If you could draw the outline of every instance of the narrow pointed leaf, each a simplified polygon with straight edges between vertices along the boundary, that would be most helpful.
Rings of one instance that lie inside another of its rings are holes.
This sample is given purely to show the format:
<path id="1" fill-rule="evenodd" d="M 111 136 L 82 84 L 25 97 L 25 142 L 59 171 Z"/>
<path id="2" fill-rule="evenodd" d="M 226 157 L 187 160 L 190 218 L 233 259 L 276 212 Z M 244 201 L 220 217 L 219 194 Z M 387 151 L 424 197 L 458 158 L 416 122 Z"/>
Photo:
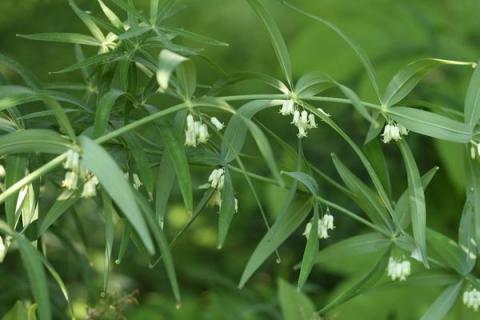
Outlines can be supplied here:
<path id="1" fill-rule="evenodd" d="M 135 201 L 135 197 L 132 188 L 128 183 L 119 167 L 105 150 L 87 137 L 81 135 L 80 140 L 83 152 L 82 159 L 82 164 L 96 175 L 100 183 L 105 190 L 122 211 L 133 227 L 142 241 L 149 253 L 153 254 L 155 252 L 152 240 L 143 217 Z"/>
<path id="2" fill-rule="evenodd" d="M 443 319 L 448 313 L 454 305 L 457 300 L 461 290 L 464 281 L 460 281 L 448 287 L 441 294 L 429 308 L 426 312 L 419 320 L 432 320 Z"/>

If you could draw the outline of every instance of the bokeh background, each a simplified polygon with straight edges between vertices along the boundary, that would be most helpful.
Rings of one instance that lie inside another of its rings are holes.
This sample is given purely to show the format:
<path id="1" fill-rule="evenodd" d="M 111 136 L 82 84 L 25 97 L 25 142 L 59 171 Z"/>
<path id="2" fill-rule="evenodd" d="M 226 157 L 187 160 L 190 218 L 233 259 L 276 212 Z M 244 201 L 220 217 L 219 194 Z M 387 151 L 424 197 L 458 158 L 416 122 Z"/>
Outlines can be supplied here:
<path id="1" fill-rule="evenodd" d="M 177 310 L 162 266 L 148 269 L 148 261 L 131 248 L 122 263 L 114 266 L 112 273 L 112 291 L 117 296 L 106 303 L 125 306 L 124 313 L 128 319 L 283 319 L 279 289 L 279 278 L 294 284 L 299 273 L 293 268 L 301 259 L 305 243 L 301 229 L 280 248 L 282 263 L 276 264 L 274 256 L 262 267 L 243 290 L 237 289 L 238 280 L 251 253 L 266 231 L 254 200 L 241 176 L 234 176 L 240 200 L 240 212 L 235 218 L 226 246 L 220 251 L 216 249 L 217 216 L 214 209 L 206 210 L 185 236 L 180 239 L 173 250 L 183 295 L 182 307 Z M 372 60 L 383 88 L 399 67 L 418 58 L 427 57 L 472 61 L 478 59 L 480 46 L 479 1 L 475 0 L 289 0 L 294 4 L 339 26 L 366 51 Z M 206 48 L 205 54 L 227 72 L 248 71 L 262 72 L 282 77 L 267 34 L 245 0 L 183 0 L 178 2 L 182 9 L 168 22 L 231 44 L 228 48 Z M 79 79 L 79 73 L 56 75 L 49 74 L 75 62 L 73 46 L 35 42 L 19 38 L 15 35 L 43 32 L 88 32 L 64 0 L 1 0 L 0 5 L 0 52 L 12 57 L 32 70 L 42 81 L 59 82 Z M 292 12 L 279 1 L 265 0 L 283 32 L 290 51 L 295 77 L 311 71 L 323 71 L 357 91 L 363 100 L 374 101 L 364 70 L 351 49 L 334 33 L 324 26 Z M 464 199 L 462 149 L 452 143 L 437 142 L 411 134 L 409 140 L 422 173 L 436 165 L 441 168 L 427 192 L 428 226 L 455 238 Z M 79 211 L 85 230 L 86 248 L 73 241 L 71 250 L 60 242 L 50 250 L 49 257 L 69 286 L 77 315 L 85 314 L 87 307 L 100 309 L 104 307 L 101 296 L 104 245 L 102 222 L 87 202 Z M 331 319 L 417 319 L 439 293 L 438 288 L 420 287 L 387 288 L 357 298 L 338 309 Z M 316 265 L 305 291 L 318 309 L 326 303 L 331 295 L 349 283 L 350 279 L 365 272 L 373 260 L 373 256 L 344 256 L 340 254 Z M 423 99 L 461 111 L 471 70 L 464 67 L 447 67 L 430 72 L 410 99 Z M 359 175 L 364 174 L 359 163 L 346 146 L 332 131 L 321 127 L 311 132 L 305 144 L 305 155 L 318 167 L 339 181 L 330 159 L 330 153 L 335 152 Z M 0 267 L 0 315 L 5 312 L 20 298 L 29 299 L 28 283 L 17 252 Z M 361 144 L 369 127 L 349 106 L 320 104 Z M 398 196 L 406 186 L 406 179 L 397 149 L 389 146 L 384 148 L 392 178 L 393 194 Z M 321 243 L 322 248 L 342 239 L 365 232 L 364 228 L 334 212 L 337 218 L 336 227 L 331 238 Z M 274 114 L 260 115 L 260 120 L 294 146 L 295 132 L 286 120 Z M 281 190 L 259 183 L 257 188 L 265 204 L 269 218 L 273 220 L 283 194 Z M 171 236 L 185 223 L 189 217 L 182 207 L 180 197 L 173 197 L 168 213 Z M 220 76 L 219 72 L 203 61 L 198 61 L 199 75 L 201 83 L 210 84 Z M 323 196 L 360 212 L 343 196 L 319 179 Z M 231 93 L 266 93 L 270 90 L 256 82 L 232 88 Z M 65 309 L 65 303 L 52 281 L 53 304 L 58 313 Z M 193 168 L 195 185 L 199 186 L 207 180 L 208 170 Z M 95 0 L 77 0 L 82 8 L 100 14 Z M 65 216 L 61 234 L 72 235 L 74 217 Z M 247 164 L 251 170 L 269 175 L 262 161 L 252 161 Z M 462 308 L 457 306 L 451 319 L 468 319 Z M 287 155 L 279 148 L 275 148 L 276 156 L 288 164 Z M 134 0 L 137 7 L 147 10 L 148 0 Z M 15 83 L 14 75 L 0 68 L 5 77 Z M 126 303 L 130 294 L 138 300 L 137 304 Z M 253 147 L 245 152 L 256 153 Z M 117 234 L 115 251 L 120 238 Z"/>

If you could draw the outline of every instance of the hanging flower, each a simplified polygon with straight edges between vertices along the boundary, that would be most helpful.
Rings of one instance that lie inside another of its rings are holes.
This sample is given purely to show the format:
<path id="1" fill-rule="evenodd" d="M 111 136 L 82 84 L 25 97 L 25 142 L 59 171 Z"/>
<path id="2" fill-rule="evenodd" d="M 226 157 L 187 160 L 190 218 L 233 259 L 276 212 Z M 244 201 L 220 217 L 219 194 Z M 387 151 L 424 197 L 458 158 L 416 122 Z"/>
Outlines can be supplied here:
<path id="1" fill-rule="evenodd" d="M 480 156 L 480 143 L 476 141 L 472 140 L 470 142 L 470 155 L 472 159 L 475 159 Z"/>
<path id="2" fill-rule="evenodd" d="M 81 196 L 82 198 L 86 198 L 95 197 L 97 193 L 96 192 L 96 188 L 99 182 L 97 177 L 95 176 L 93 176 L 85 182 Z"/>
<path id="3" fill-rule="evenodd" d="M 477 312 L 480 306 L 480 291 L 479 291 L 474 288 L 472 289 L 464 292 L 463 295 L 463 304 L 468 308 L 474 309 Z"/>
<path id="4" fill-rule="evenodd" d="M 218 189 L 216 190 L 221 191 L 223 189 L 224 183 L 224 169 L 222 168 L 217 169 L 213 170 L 208 179 L 208 181 L 213 189 Z"/>
<path id="5" fill-rule="evenodd" d="M 100 54 L 107 53 L 117 47 L 119 43 L 117 40 L 118 40 L 118 36 L 115 34 L 111 32 L 109 32 L 105 38 L 104 42 L 101 44 L 99 52 Z"/>
<path id="6" fill-rule="evenodd" d="M 408 135 L 408 130 L 404 127 L 394 122 L 389 122 L 385 127 L 382 135 L 383 137 L 383 141 L 384 143 L 388 143 L 393 140 L 394 141 L 398 141 L 402 139 L 402 136 L 404 136 Z"/>
<path id="7" fill-rule="evenodd" d="M 411 273 L 411 265 L 410 261 L 406 260 L 397 259 L 390 256 L 387 271 L 388 276 L 394 281 L 396 280 L 405 281 L 407 278 Z"/>
<path id="8" fill-rule="evenodd" d="M 64 163 L 63 162 L 63 167 L 68 170 L 71 170 L 77 172 L 80 170 L 80 157 L 79 153 L 71 149 L 67 151 L 67 157 Z"/>
<path id="9" fill-rule="evenodd" d="M 1 264 L 4 260 L 7 253 L 7 247 L 4 242 L 2 237 L 0 235 L 0 262 Z"/>
<path id="10" fill-rule="evenodd" d="M 304 110 L 300 112 L 299 110 L 295 110 L 293 114 L 293 119 L 291 123 L 295 125 L 298 129 L 298 134 L 296 135 L 300 138 L 306 137 L 307 135 L 307 129 L 311 129 L 317 127 L 315 120 L 315 116 L 313 114 L 309 114 L 306 110 Z"/>
<path id="11" fill-rule="evenodd" d="M 72 171 L 67 171 L 64 179 L 62 182 L 62 187 L 63 187 L 69 190 L 76 190 L 78 186 L 77 187 L 78 181 L 78 175 L 76 172 Z"/>
<path id="12" fill-rule="evenodd" d="M 334 217 L 330 214 L 326 213 L 322 218 L 318 220 L 318 224 L 317 235 L 320 239 L 325 239 L 329 238 L 328 230 L 332 230 L 335 228 L 334 223 Z M 303 234 L 308 240 L 312 226 L 312 222 L 308 222 L 303 233 Z"/>
<path id="13" fill-rule="evenodd" d="M 293 100 L 285 100 L 283 104 L 282 103 L 282 107 L 280 110 L 280 114 L 282 114 L 284 116 L 293 114 L 295 111 L 295 105 Z"/>
<path id="14" fill-rule="evenodd" d="M 0 165 L 0 179 L 3 179 L 5 177 L 6 173 L 6 171 L 3 165 Z"/>
<path id="15" fill-rule="evenodd" d="M 192 114 L 188 114 L 186 121 L 185 140 L 185 145 L 195 147 L 200 143 L 205 143 L 208 141 L 209 137 L 208 129 L 207 125 L 199 121 L 195 121 Z"/>
<path id="16" fill-rule="evenodd" d="M 133 179 L 133 185 L 136 190 L 138 190 L 143 184 L 139 177 L 135 172 L 132 177 Z"/>
<path id="17" fill-rule="evenodd" d="M 220 131 L 224 128 L 224 124 L 217 119 L 216 117 L 212 117 L 210 120 L 211 122 L 215 127 L 218 131 Z"/>

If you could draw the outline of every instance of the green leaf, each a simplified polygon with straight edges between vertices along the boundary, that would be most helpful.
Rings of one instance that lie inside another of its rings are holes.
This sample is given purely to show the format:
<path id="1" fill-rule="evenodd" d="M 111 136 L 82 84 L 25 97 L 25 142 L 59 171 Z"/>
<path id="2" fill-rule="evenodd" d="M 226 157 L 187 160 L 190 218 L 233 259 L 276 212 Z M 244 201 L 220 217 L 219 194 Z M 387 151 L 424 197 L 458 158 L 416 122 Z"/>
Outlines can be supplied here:
<path id="1" fill-rule="evenodd" d="M 386 271 L 391 249 L 389 247 L 382 256 L 376 263 L 374 267 L 364 276 L 360 279 L 352 286 L 345 290 L 337 294 L 321 311 L 322 314 L 362 293 L 362 292 L 376 284 Z"/>
<path id="2" fill-rule="evenodd" d="M 398 103 L 410 93 L 424 76 L 432 69 L 437 66 L 446 64 L 455 65 L 471 65 L 470 63 L 466 63 L 455 61 L 439 59 L 428 58 L 426 59 L 421 59 L 410 63 L 401 69 L 392 79 L 389 83 L 385 91 L 383 98 L 383 103 L 386 107 L 390 107 Z"/>
<path id="3" fill-rule="evenodd" d="M 336 155 L 332 154 L 332 159 L 336 169 L 342 179 L 351 192 L 350 196 L 366 214 L 373 223 L 385 230 L 392 229 L 392 221 L 387 211 L 376 194 L 347 168 Z"/>
<path id="4" fill-rule="evenodd" d="M 112 109 L 117 99 L 123 95 L 123 92 L 115 89 L 108 92 L 102 97 L 98 103 L 95 115 L 94 130 L 94 137 L 98 137 L 102 135 L 106 132 Z"/>
<path id="5" fill-rule="evenodd" d="M 123 29 L 123 27 L 124 27 L 122 22 L 116 14 L 107 6 L 105 4 L 102 0 L 98 0 L 100 6 L 103 12 L 112 25 L 118 29 Z"/>
<path id="6" fill-rule="evenodd" d="M 316 263 L 320 264 L 348 257 L 366 255 L 385 251 L 391 243 L 391 241 L 381 234 L 377 233 L 369 233 L 351 237 L 335 243 L 319 252 L 316 258 Z"/>
<path id="7" fill-rule="evenodd" d="M 19 180 L 24 177 L 27 173 L 28 165 L 28 160 L 26 157 L 14 156 L 9 156 L 6 160 L 6 168 L 5 185 L 6 189 L 12 186 Z M 17 210 L 17 200 L 18 192 L 9 198 L 5 200 L 5 211 L 8 225 L 14 229 L 18 221 Z"/>
<path id="8" fill-rule="evenodd" d="M 314 208 L 314 214 L 312 218 L 312 226 L 308 237 L 307 242 L 302 260 L 300 272 L 297 286 L 298 290 L 301 290 L 308 278 L 310 274 L 315 263 L 315 259 L 319 249 L 318 227 L 319 221 L 319 209 L 317 204 Z"/>
<path id="9" fill-rule="evenodd" d="M 139 140 L 135 135 L 129 133 L 124 136 L 125 140 L 129 149 L 129 153 L 133 159 L 140 178 L 149 196 L 153 196 L 153 175 L 150 162 L 144 148 Z"/>
<path id="10" fill-rule="evenodd" d="M 94 38 L 86 35 L 73 33 L 38 33 L 40 34 L 20 35 L 18 36 L 20 37 L 32 40 L 52 42 L 66 43 L 73 44 L 78 44 L 92 46 L 101 46 L 101 42 Z"/>
<path id="11" fill-rule="evenodd" d="M 219 214 L 218 237 L 218 248 L 222 248 L 226 239 L 233 217 L 235 213 L 235 200 L 232 179 L 228 168 L 224 166 L 224 186 L 221 192 L 221 205 Z"/>
<path id="12" fill-rule="evenodd" d="M 8 67 L 17 73 L 23 80 L 28 86 L 35 89 L 40 87 L 40 82 L 34 74 L 29 70 L 19 63 L 13 59 L 0 53 L 0 64 L 6 65 Z"/>
<path id="13" fill-rule="evenodd" d="M 158 28 L 164 32 L 171 34 L 175 36 L 179 36 L 184 38 L 190 40 L 197 42 L 201 44 L 209 45 L 214 46 L 228 47 L 229 45 L 230 44 L 202 35 L 186 30 L 182 28 L 178 28 L 166 26 L 162 26 Z"/>
<path id="14" fill-rule="evenodd" d="M 273 176 L 280 185 L 283 185 L 283 181 L 280 175 L 277 163 L 270 144 L 268 140 L 263 132 L 254 122 L 247 118 L 242 117 L 242 118 L 248 127 L 257 145 L 259 150 L 263 157 Z"/>
<path id="15" fill-rule="evenodd" d="M 51 109 L 52 109 L 55 114 L 58 123 L 63 132 L 67 134 L 74 141 L 76 137 L 75 132 L 72 126 L 70 121 L 61 105 L 54 99 L 51 98 L 47 96 L 42 97 L 42 99 L 47 106 Z"/>
<path id="16" fill-rule="evenodd" d="M 476 67 L 471 79 L 467 92 L 465 100 L 464 112 L 465 122 L 472 131 L 478 123 L 480 116 L 480 63 L 477 63 Z"/>
<path id="17" fill-rule="evenodd" d="M 28 308 L 27 304 L 21 301 L 17 301 L 13 307 L 2 317 L 2 320 L 27 320 L 28 318 Z"/>
<path id="18" fill-rule="evenodd" d="M 387 110 L 390 117 L 408 129 L 414 132 L 435 138 L 460 143 L 466 143 L 470 141 L 472 134 L 468 127 L 464 124 L 455 120 L 427 111 L 406 107 L 394 107 Z"/>
<path id="19" fill-rule="evenodd" d="M 420 251 L 424 265 L 428 267 L 428 261 L 426 241 L 426 208 L 424 191 L 420 174 L 412 153 L 405 140 L 401 140 L 397 143 L 402 154 L 407 174 L 408 182 L 408 190 L 410 205 L 410 210 L 412 225 L 414 239 Z"/>
<path id="20" fill-rule="evenodd" d="M 282 102 L 271 100 L 255 100 L 242 105 L 231 118 L 224 132 L 223 141 L 221 148 L 221 154 L 222 162 L 228 163 L 235 159 L 236 157 L 241 151 L 245 142 L 248 128 L 245 119 L 252 119 L 255 114 L 261 111 L 280 104 Z"/>
<path id="21" fill-rule="evenodd" d="M 305 295 L 298 291 L 292 286 L 285 281 L 279 278 L 278 283 L 278 297 L 282 313 L 283 318 L 281 319 L 288 320 L 308 320 L 321 319 L 315 315 L 315 307 L 311 301 Z"/>
<path id="22" fill-rule="evenodd" d="M 103 290 L 105 294 L 108 292 L 108 288 L 112 250 L 114 239 L 114 224 L 113 220 L 114 210 L 112 200 L 104 190 L 101 190 L 102 199 L 103 205 L 103 211 L 105 222 L 105 245 L 104 268 L 104 277 Z"/>
<path id="23" fill-rule="evenodd" d="M 83 22 L 92 34 L 100 43 L 105 41 L 105 37 L 100 29 L 95 23 L 90 15 L 83 11 L 77 6 L 73 0 L 68 0 L 69 3 L 73 10 L 76 14 Z"/>
<path id="24" fill-rule="evenodd" d="M 420 320 L 433 320 L 442 319 L 446 316 L 457 300 L 461 290 L 463 283 L 463 279 L 455 284 L 452 285 L 446 288 L 442 293 L 429 308 L 426 312 L 421 318 Z"/>
<path id="25" fill-rule="evenodd" d="M 72 147 L 71 142 L 56 132 L 44 129 L 28 129 L 10 133 L 5 135 L 0 136 L 0 154 L 4 155 L 24 153 L 39 153 L 60 154 Z"/>
<path id="26" fill-rule="evenodd" d="M 306 186 L 308 190 L 311 194 L 315 196 L 318 195 L 319 191 L 318 185 L 314 178 L 311 176 L 303 172 L 282 172 L 282 174 L 286 175 L 296 180 Z"/>
<path id="27" fill-rule="evenodd" d="M 154 218 L 154 213 L 147 202 L 137 191 L 136 195 L 137 201 L 142 211 L 155 240 L 161 252 L 162 258 L 176 301 L 179 303 L 181 299 L 180 292 L 177 279 L 172 255 L 171 253 L 169 244 L 165 235 L 158 223 Z"/>
<path id="28" fill-rule="evenodd" d="M 176 137 L 170 126 L 166 122 L 159 121 L 160 127 L 160 133 L 168 155 L 175 171 L 186 209 L 191 211 L 193 207 L 192 185 L 189 166 L 185 151 L 184 145 Z"/>
<path id="29" fill-rule="evenodd" d="M 312 97 L 332 87 L 333 84 L 330 78 L 322 74 L 313 73 L 309 73 L 299 78 L 295 85 L 294 92 L 298 95 L 300 99 L 307 99 Z"/>
<path id="30" fill-rule="evenodd" d="M 462 275 L 468 274 L 469 266 L 468 260 L 466 252 L 454 241 L 447 237 L 435 231 L 428 229 L 427 232 L 427 239 L 429 247 L 429 254 L 431 258 L 435 259 Z"/>
<path id="31" fill-rule="evenodd" d="M 270 36 L 275 53 L 289 85 L 292 86 L 293 84 L 292 77 L 291 64 L 289 55 L 287 47 L 280 31 L 274 19 L 266 9 L 260 0 L 246 0 L 262 21 L 264 24 Z"/>
<path id="32" fill-rule="evenodd" d="M 288 197 L 284 205 L 284 209 L 270 229 L 265 235 L 257 246 L 250 258 L 245 268 L 240 281 L 239 288 L 243 287 L 248 280 L 253 274 L 274 251 L 293 233 L 306 218 L 311 210 L 311 205 L 308 201 L 299 206 L 291 206 L 291 197 Z"/>
<path id="33" fill-rule="evenodd" d="M 458 234 L 458 242 L 463 251 L 466 253 L 465 257 L 466 259 L 465 264 L 466 268 L 465 272 L 471 272 L 475 266 L 477 258 L 476 251 L 477 253 L 477 243 L 475 240 L 475 227 L 474 212 L 470 197 L 467 197 L 462 214 L 459 227 Z"/>
<path id="34" fill-rule="evenodd" d="M 480 245 L 480 163 L 475 159 L 471 159 L 469 155 L 466 155 L 465 158 L 466 181 L 465 188 L 467 197 L 470 201 L 473 210 L 475 231 L 475 241 Z M 468 154 L 468 151 L 465 152 Z"/>
<path id="35" fill-rule="evenodd" d="M 55 74 L 67 73 L 73 71 L 80 69 L 83 69 L 90 66 L 98 64 L 114 63 L 125 55 L 114 52 L 108 52 L 106 53 L 100 54 L 89 57 L 78 62 L 65 68 L 58 71 L 52 72 Z"/>
<path id="36" fill-rule="evenodd" d="M 163 229 L 165 217 L 167 210 L 168 203 L 169 199 L 176 177 L 174 168 L 170 158 L 166 153 L 162 158 L 158 171 L 156 180 L 155 195 L 155 212 L 157 220 L 160 225 Z"/>
<path id="37" fill-rule="evenodd" d="M 0 221 L 0 229 L 11 236 L 17 244 L 21 255 L 24 267 L 27 273 L 33 295 L 38 307 L 38 316 L 39 320 L 48 320 L 52 319 L 48 286 L 45 271 L 42 265 L 42 257 L 41 255 L 24 236 L 13 231 L 2 221 Z"/>
<path id="38" fill-rule="evenodd" d="M 398 225 L 401 229 L 405 229 L 409 225 L 411 221 L 409 213 L 410 213 L 409 206 L 410 206 L 409 199 L 409 192 L 408 187 L 402 194 L 399 198 L 396 204 L 395 209 L 395 218 Z M 434 167 L 424 174 L 421 179 L 422 181 L 422 186 L 425 190 L 435 175 L 439 168 L 438 167 Z"/>
<path id="39" fill-rule="evenodd" d="M 185 99 L 190 99 L 194 92 L 196 87 L 196 74 L 195 67 L 192 61 L 184 57 L 169 50 L 164 49 L 160 52 L 159 59 L 159 63 L 156 75 L 158 83 L 161 89 L 166 90 L 168 87 L 171 75 L 176 68 L 177 70 L 177 76 L 180 88 Z"/>
<path id="40" fill-rule="evenodd" d="M 80 196 L 80 192 L 78 191 L 65 190 L 59 195 L 54 203 L 47 213 L 44 218 L 41 219 L 40 224 L 38 230 L 38 235 L 40 236 L 44 234 L 48 229 L 52 225 L 71 207 L 79 200 Z"/>
<path id="41" fill-rule="evenodd" d="M 106 151 L 96 143 L 85 136 L 81 136 L 79 140 L 81 144 L 83 152 L 82 157 L 82 164 L 96 175 L 101 185 L 122 211 L 140 237 L 148 252 L 152 255 L 155 251 L 151 237 L 141 213 L 135 201 L 135 197 L 132 188 L 128 183 L 119 167 Z"/>

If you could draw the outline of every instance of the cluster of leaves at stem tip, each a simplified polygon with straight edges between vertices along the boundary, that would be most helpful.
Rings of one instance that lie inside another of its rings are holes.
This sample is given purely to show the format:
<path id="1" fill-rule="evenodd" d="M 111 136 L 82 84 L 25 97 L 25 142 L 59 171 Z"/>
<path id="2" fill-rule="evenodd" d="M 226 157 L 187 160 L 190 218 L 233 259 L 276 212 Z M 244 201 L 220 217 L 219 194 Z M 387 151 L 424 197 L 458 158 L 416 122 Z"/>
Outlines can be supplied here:
<path id="1" fill-rule="evenodd" d="M 108 278 L 113 252 L 119 252 L 116 262 L 120 263 L 130 240 L 140 254 L 148 256 L 152 265 L 163 263 L 175 298 L 180 302 L 180 291 L 171 252 L 173 242 L 184 232 L 208 204 L 218 208 L 218 247 L 223 247 L 235 214 L 242 214 L 242 197 L 253 195 L 265 222 L 265 234 L 246 264 L 239 286 L 243 287 L 249 279 L 289 236 L 303 226 L 306 240 L 298 281 L 299 290 L 306 283 L 318 256 L 357 250 L 380 253 L 368 273 L 317 311 L 322 316 L 346 301 L 375 287 L 395 281 L 421 283 L 426 275 L 435 274 L 444 290 L 421 319 L 438 319 L 446 315 L 462 293 L 464 306 L 476 309 L 480 306 L 480 282 L 473 273 L 480 241 L 480 141 L 476 127 L 480 117 L 480 69 L 476 63 L 429 58 L 412 62 L 397 72 L 383 92 L 379 88 L 375 71 L 369 59 L 351 39 L 333 24 L 283 1 L 277 5 L 328 27 L 348 44 L 362 63 L 377 100 L 372 102 L 362 101 L 354 91 L 327 75 L 314 71 L 294 80 L 287 48 L 277 25 L 261 0 L 247 0 L 269 37 L 283 74 L 283 80 L 255 72 L 226 74 L 204 55 L 203 48 L 184 46 L 177 39 L 185 38 L 202 46 L 229 46 L 225 43 L 168 24 L 168 18 L 176 12 L 175 0 L 151 0 L 149 15 L 137 9 L 131 0 L 97 0 L 103 16 L 92 16 L 70 0 L 70 6 L 89 32 L 84 33 L 43 33 L 18 36 L 27 39 L 72 44 L 75 49 L 77 63 L 53 73 L 80 72 L 82 83 L 43 83 L 12 58 L 0 54 L 0 63 L 18 74 L 23 83 L 17 85 L 0 78 L 0 146 L 2 190 L 0 198 L 5 214 L 0 221 L 0 260 L 9 259 L 8 250 L 19 250 L 29 278 L 39 320 L 52 318 L 48 285 L 50 276 L 58 284 L 69 304 L 68 288 L 43 253 L 44 235 L 55 232 L 63 214 L 75 211 L 76 203 L 87 200 L 97 203 L 105 225 L 105 260 L 104 291 L 108 290 Z M 427 213 L 424 192 L 438 168 L 421 173 L 405 138 L 410 134 L 422 135 L 463 145 L 466 166 L 465 205 L 459 223 L 458 241 L 454 241 L 426 226 Z M 407 175 L 406 190 L 396 197 L 392 194 L 388 174 L 379 170 L 364 153 L 364 147 L 356 143 L 319 104 L 328 102 L 354 108 L 370 125 L 364 144 L 373 146 L 383 159 L 379 141 L 385 143 L 385 148 L 399 148 Z M 428 71 L 443 65 L 474 68 L 466 95 L 463 113 L 424 102 L 418 106 L 401 106 L 404 100 Z M 319 126 L 329 127 L 356 154 L 368 177 L 369 182 L 356 175 L 333 153 L 332 160 L 342 182 L 328 176 L 303 155 L 302 144 L 309 144 L 308 135 Z M 168 240 L 164 220 L 171 192 L 177 184 L 186 209 L 192 213 L 191 220 L 175 238 Z M 320 250 L 320 240 L 330 236 L 336 215 L 345 215 L 372 230 L 368 234 L 356 235 Z M 288 191 L 275 221 L 269 222 L 252 181 L 276 185 Z M 297 147 L 292 147 L 255 117 L 259 113 L 280 112 L 298 131 Z M 269 177 L 250 172 L 244 164 L 243 148 L 248 135 L 252 136 L 261 157 L 271 173 Z M 272 88 L 269 93 L 222 96 L 222 91 L 239 81 L 261 81 Z M 324 198 L 315 179 L 322 179 L 357 205 L 362 213 L 356 213 Z M 222 76 L 212 84 L 197 84 L 196 64 L 204 60 Z M 39 210 L 38 203 L 46 184 L 57 191 L 57 199 L 47 211 Z M 212 171 L 204 185 L 192 186 L 191 165 L 202 166 Z M 293 168 L 277 164 L 271 142 L 298 160 Z M 235 193 L 235 182 L 243 178 L 248 183 L 250 195 Z M 114 248 L 114 228 L 121 228 L 124 236 L 118 248 Z M 203 197 L 194 203 L 194 195 L 203 193 Z M 40 107 L 33 110 L 23 106 L 33 104 Z M 340 96 L 327 96 L 328 91 Z"/>

